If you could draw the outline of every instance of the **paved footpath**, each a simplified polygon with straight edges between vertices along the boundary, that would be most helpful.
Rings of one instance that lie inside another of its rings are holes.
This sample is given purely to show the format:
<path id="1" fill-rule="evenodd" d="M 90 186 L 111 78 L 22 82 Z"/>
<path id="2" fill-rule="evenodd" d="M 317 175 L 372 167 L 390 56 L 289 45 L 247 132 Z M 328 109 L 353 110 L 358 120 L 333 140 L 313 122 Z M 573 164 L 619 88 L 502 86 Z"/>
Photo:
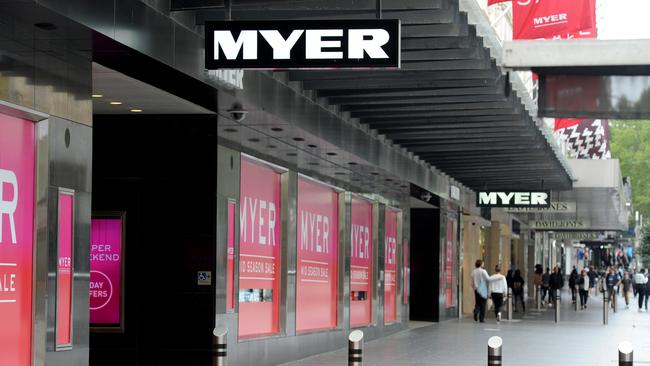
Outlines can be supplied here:
<path id="1" fill-rule="evenodd" d="M 638 312 L 635 299 L 631 300 L 630 308 L 626 310 L 622 297 L 618 298 L 619 309 L 616 314 L 609 310 L 609 322 L 607 326 L 602 325 L 602 296 L 591 296 L 587 310 L 574 311 L 568 293 L 564 293 L 561 309 L 561 321 L 555 325 L 553 307 L 536 312 L 533 307 L 524 315 L 515 312 L 513 322 L 503 321 L 499 324 L 495 322 L 493 313 L 483 324 L 477 323 L 470 318 L 437 323 L 404 331 L 388 337 L 366 342 L 364 349 L 364 365 L 390 366 L 399 365 L 450 365 L 487 365 L 487 340 L 492 336 L 497 335 L 503 338 L 503 366 L 514 366 L 586 365 L 593 366 L 617 365 L 617 344 L 625 339 L 634 343 L 634 365 L 650 365 L 650 312 Z M 347 349 L 342 349 L 286 364 L 286 366 L 306 366 L 347 365 Z M 507 313 L 501 313 L 505 319 Z"/>

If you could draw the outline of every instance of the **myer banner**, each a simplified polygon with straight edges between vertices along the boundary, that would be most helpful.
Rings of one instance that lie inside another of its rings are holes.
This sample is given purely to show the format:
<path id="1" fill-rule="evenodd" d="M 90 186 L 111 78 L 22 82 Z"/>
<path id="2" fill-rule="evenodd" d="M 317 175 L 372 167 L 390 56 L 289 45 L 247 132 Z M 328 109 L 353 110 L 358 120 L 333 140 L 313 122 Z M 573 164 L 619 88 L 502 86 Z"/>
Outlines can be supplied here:
<path id="1" fill-rule="evenodd" d="M 320 20 L 299 21 L 295 20 L 279 21 L 210 21 L 205 23 L 205 69 L 247 69 L 342 68 L 400 68 L 400 20 L 385 19 L 373 20 Z"/>
<path id="2" fill-rule="evenodd" d="M 546 208 L 550 207 L 550 190 L 544 191 L 481 191 L 477 192 L 477 207 L 495 207 L 518 208 L 527 208 L 531 207 L 542 208 Z"/>

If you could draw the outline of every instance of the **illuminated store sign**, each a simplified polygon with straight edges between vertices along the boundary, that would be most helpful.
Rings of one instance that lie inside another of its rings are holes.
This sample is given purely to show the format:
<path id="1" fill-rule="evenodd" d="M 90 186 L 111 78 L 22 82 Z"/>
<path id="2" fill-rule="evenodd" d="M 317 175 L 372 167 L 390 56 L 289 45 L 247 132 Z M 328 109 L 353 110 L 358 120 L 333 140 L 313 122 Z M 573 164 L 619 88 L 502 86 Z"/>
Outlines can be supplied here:
<path id="1" fill-rule="evenodd" d="M 389 324 L 396 321 L 397 289 L 397 245 L 398 211 L 390 208 L 386 208 L 385 215 L 385 224 L 384 281 L 384 323 Z"/>
<path id="2" fill-rule="evenodd" d="M 91 222 L 90 265 L 90 322 L 92 326 L 109 327 L 120 327 L 122 323 L 122 291 L 123 219 L 121 214 L 92 217 Z"/>
<path id="3" fill-rule="evenodd" d="M 0 115 L 0 327 L 0 365 L 31 366 L 32 322 L 32 280 L 34 215 L 35 128 L 33 122 Z"/>
<path id="4" fill-rule="evenodd" d="M 304 68 L 400 68 L 400 25 L 399 20 L 372 20 L 264 21 L 211 21 L 205 23 L 206 54 L 205 69 L 281 69 Z"/>
<path id="5" fill-rule="evenodd" d="M 506 207 L 511 208 L 538 207 L 550 207 L 550 191 L 526 191 L 522 192 L 518 191 L 481 191 L 477 192 L 477 207 Z"/>
<path id="6" fill-rule="evenodd" d="M 57 244 L 58 248 L 57 267 L 57 285 L 56 308 L 56 346 L 57 350 L 70 348 L 72 344 L 72 266 L 73 246 L 74 224 L 74 193 L 66 191 L 60 191 L 58 197 L 58 233 Z"/>
<path id="7" fill-rule="evenodd" d="M 351 248 L 350 281 L 351 296 L 350 309 L 350 322 L 351 326 L 362 326 L 370 324 L 372 319 L 372 296 L 373 250 L 372 243 L 373 239 L 372 226 L 372 204 L 368 201 L 359 198 L 353 197 L 351 203 Z"/>

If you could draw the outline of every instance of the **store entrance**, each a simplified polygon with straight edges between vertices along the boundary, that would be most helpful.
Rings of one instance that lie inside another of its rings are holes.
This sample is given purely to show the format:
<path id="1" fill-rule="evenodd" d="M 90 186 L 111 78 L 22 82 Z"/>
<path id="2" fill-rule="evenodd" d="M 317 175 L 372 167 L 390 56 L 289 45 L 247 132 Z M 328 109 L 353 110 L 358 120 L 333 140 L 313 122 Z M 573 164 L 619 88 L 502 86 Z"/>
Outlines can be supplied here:
<path id="1" fill-rule="evenodd" d="M 428 207 L 421 205 L 422 208 L 411 208 L 411 251 L 410 304 L 410 320 L 419 321 L 438 322 L 440 318 L 440 260 L 439 256 L 440 250 L 440 210 L 432 206 Z"/>

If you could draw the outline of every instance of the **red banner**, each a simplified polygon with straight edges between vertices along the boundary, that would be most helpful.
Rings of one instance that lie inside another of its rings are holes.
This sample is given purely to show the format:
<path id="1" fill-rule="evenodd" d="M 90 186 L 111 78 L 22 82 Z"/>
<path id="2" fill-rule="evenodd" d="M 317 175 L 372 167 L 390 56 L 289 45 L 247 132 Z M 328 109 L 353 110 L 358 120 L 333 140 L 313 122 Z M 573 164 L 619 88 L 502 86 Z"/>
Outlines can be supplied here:
<path id="1" fill-rule="evenodd" d="M 0 115 L 0 365 L 31 366 L 32 322 L 32 280 L 34 216 L 35 129 L 31 121 Z"/>
<path id="2" fill-rule="evenodd" d="M 338 283 L 337 279 L 338 237 L 338 193 L 331 188 L 301 177 L 298 182 L 298 189 L 297 272 L 296 327 L 297 332 L 329 329 L 337 327 L 337 293 Z"/>
<path id="3" fill-rule="evenodd" d="M 384 292 L 384 324 L 394 323 L 396 319 L 397 291 L 397 245 L 398 211 L 387 207 L 385 213 L 385 247 Z"/>
<path id="4" fill-rule="evenodd" d="M 446 301 L 445 303 L 447 308 L 453 307 L 456 303 L 454 295 L 455 279 L 455 239 L 456 227 L 455 220 L 449 218 L 447 221 L 446 250 L 445 255 L 445 293 Z"/>
<path id="5" fill-rule="evenodd" d="M 235 229 L 236 201 L 228 201 L 227 222 L 228 225 L 227 230 L 227 274 L 226 305 L 227 310 L 233 311 L 235 307 L 234 282 L 235 275 L 234 270 Z"/>
<path id="6" fill-rule="evenodd" d="M 563 141 L 568 148 L 570 157 L 580 159 L 611 159 L 611 153 L 609 143 L 609 125 L 608 120 L 604 120 L 598 119 L 594 120 L 588 119 L 556 119 L 555 124 L 554 133 L 559 141 Z"/>
<path id="7" fill-rule="evenodd" d="M 246 337 L 279 333 L 279 294 L 281 232 L 281 188 L 280 173 L 265 165 L 242 157 L 241 168 L 240 241 L 239 270 L 239 337 Z"/>
<path id="8" fill-rule="evenodd" d="M 122 217 L 94 217 L 91 221 L 90 268 L 90 324 L 98 326 L 121 326 L 121 314 L 122 246 Z"/>
<path id="9" fill-rule="evenodd" d="M 350 284 L 351 292 L 350 315 L 350 322 L 351 326 L 364 326 L 370 324 L 372 320 L 372 257 L 372 204 L 366 200 L 352 197 L 351 206 L 351 267 L 350 271 L 351 275 Z"/>
<path id="10" fill-rule="evenodd" d="M 513 0 L 513 39 L 562 39 L 585 38 L 596 38 L 596 23 L 595 0 Z"/>
<path id="11" fill-rule="evenodd" d="M 73 195 L 68 193 L 59 193 L 58 204 L 58 249 L 57 272 L 56 325 L 56 347 L 67 347 L 71 345 L 72 301 L 72 263 L 73 241 L 73 210 L 74 204 Z"/>

